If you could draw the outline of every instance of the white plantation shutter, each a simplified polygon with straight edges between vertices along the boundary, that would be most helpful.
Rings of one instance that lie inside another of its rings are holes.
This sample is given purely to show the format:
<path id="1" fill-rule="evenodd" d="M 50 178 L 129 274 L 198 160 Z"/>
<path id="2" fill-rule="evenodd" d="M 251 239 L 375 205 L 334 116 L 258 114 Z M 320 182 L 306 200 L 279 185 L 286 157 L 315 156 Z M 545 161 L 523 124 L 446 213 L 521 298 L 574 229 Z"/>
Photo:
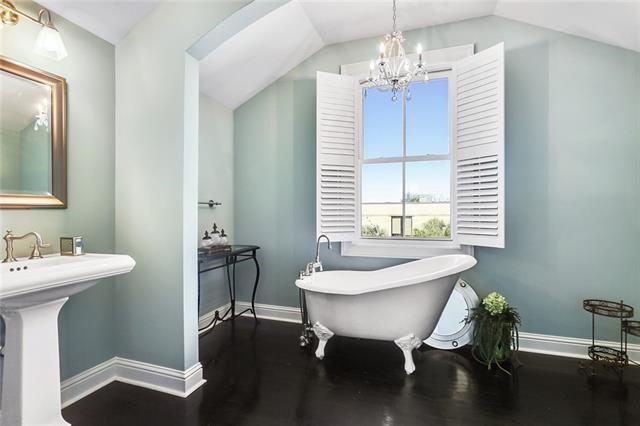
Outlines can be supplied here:
<path id="1" fill-rule="evenodd" d="M 455 63 L 453 68 L 454 136 L 456 223 L 457 240 L 460 244 L 504 248 L 505 236 L 504 203 L 505 192 L 504 183 L 504 46 L 502 43 Z"/>
<path id="2" fill-rule="evenodd" d="M 316 176 L 317 180 L 316 198 L 317 218 L 317 235 L 325 234 L 333 241 L 352 241 L 355 235 L 358 204 L 357 178 L 358 174 L 356 158 L 358 150 L 361 94 L 357 80 L 353 77 L 321 72 L 317 72 L 317 108 L 316 112 L 317 138 Z"/>

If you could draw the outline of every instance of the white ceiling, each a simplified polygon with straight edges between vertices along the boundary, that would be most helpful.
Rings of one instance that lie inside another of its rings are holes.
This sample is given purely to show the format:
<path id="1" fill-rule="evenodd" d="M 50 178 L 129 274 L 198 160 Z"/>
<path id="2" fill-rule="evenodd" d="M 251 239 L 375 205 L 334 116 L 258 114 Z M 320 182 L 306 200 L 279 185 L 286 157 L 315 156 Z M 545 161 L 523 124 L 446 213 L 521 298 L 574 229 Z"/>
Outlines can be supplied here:
<path id="1" fill-rule="evenodd" d="M 286 73 L 309 56 L 322 48 L 325 44 L 299 2 L 294 0 L 278 8 L 228 39 L 200 62 L 200 91 L 229 107 L 235 108 Z"/>
<path id="2" fill-rule="evenodd" d="M 234 109 L 285 74 L 294 67 L 325 46 L 336 43 L 379 35 L 390 30 L 391 22 L 391 0 L 336 1 L 326 0 L 292 0 L 233 35 L 200 61 L 200 91 L 226 106 Z M 495 8 L 495 0 L 470 0 L 463 3 L 455 0 L 423 1 L 400 0 L 398 10 L 398 21 L 403 31 L 492 14 Z"/>
<path id="3" fill-rule="evenodd" d="M 576 0 L 562 1 L 500 0 L 496 2 L 495 15 L 587 38 L 640 52 L 640 0 L 580 1 Z"/>
<path id="4" fill-rule="evenodd" d="M 143 18 L 155 7 L 160 0 L 35 0 L 40 4 L 66 19 L 91 32 L 101 38 L 115 45 Z"/>
<path id="5" fill-rule="evenodd" d="M 233 35 L 200 62 L 200 86 L 203 93 L 231 108 L 236 108 L 282 76 L 305 59 L 326 45 L 380 35 L 390 29 L 390 0 L 292 0 Z M 398 24 L 403 31 L 483 16 L 496 15 L 615 45 L 640 52 L 640 0 L 616 1 L 568 0 L 562 1 L 538 0 L 400 0 L 398 6 Z"/>
<path id="6" fill-rule="evenodd" d="M 228 107 L 235 108 L 283 75 L 296 65 L 326 45 L 368 37 L 381 35 L 389 30 L 391 0 L 255 0 L 249 6 L 276 1 L 284 4 L 228 38 L 201 61 L 201 90 Z M 398 0 L 398 25 L 403 31 L 482 16 L 495 15 L 587 38 L 640 52 L 640 0 Z M 46 7 L 115 45 L 161 0 L 38 0 Z"/>
<path id="7" fill-rule="evenodd" d="M 292 0 L 300 2 L 326 45 L 364 38 L 378 36 L 391 31 L 391 0 L 350 0 L 346 1 L 326 0 Z M 398 0 L 397 20 L 399 29 L 405 31 L 482 16 L 491 15 L 495 8 L 496 0 Z"/>

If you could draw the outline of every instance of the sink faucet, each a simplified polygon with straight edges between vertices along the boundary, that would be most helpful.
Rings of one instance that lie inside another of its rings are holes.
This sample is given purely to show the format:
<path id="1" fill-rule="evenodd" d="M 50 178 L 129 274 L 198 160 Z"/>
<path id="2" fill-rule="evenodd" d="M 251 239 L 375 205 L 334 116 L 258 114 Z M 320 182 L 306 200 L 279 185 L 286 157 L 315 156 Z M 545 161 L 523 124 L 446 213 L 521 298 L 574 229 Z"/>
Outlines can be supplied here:
<path id="1" fill-rule="evenodd" d="M 40 234 L 32 231 L 20 236 L 14 236 L 11 230 L 8 230 L 3 238 L 5 242 L 6 255 L 2 263 L 8 263 L 17 261 L 13 254 L 13 241 L 23 239 L 29 236 L 35 236 L 35 244 L 31 253 L 29 259 L 42 258 L 42 255 L 40 251 L 41 248 L 45 248 L 50 246 L 50 244 L 45 244 Z"/>
<path id="2" fill-rule="evenodd" d="M 318 237 L 316 247 L 316 251 L 315 260 L 312 266 L 313 266 L 313 271 L 311 272 L 315 272 L 317 271 L 322 272 L 323 268 L 322 264 L 320 260 L 319 251 L 320 243 L 323 238 L 327 240 L 328 245 L 329 250 L 330 249 L 332 248 L 330 239 L 324 234 L 323 234 Z"/>

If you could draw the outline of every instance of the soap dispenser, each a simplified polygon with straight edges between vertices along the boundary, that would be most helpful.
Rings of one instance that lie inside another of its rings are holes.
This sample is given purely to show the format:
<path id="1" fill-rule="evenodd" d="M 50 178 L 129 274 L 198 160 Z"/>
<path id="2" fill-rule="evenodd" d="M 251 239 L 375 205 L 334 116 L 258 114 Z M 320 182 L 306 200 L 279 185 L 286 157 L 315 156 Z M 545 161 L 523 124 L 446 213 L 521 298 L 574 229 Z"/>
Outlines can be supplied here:
<path id="1" fill-rule="evenodd" d="M 213 231 L 211 234 L 211 242 L 213 245 L 217 245 L 220 244 L 220 234 L 217 228 L 217 224 L 215 222 L 213 225 Z"/>
<path id="2" fill-rule="evenodd" d="M 227 245 L 228 243 L 228 238 L 226 234 L 225 233 L 224 228 L 221 229 L 220 240 L 220 244 L 223 245 Z"/>

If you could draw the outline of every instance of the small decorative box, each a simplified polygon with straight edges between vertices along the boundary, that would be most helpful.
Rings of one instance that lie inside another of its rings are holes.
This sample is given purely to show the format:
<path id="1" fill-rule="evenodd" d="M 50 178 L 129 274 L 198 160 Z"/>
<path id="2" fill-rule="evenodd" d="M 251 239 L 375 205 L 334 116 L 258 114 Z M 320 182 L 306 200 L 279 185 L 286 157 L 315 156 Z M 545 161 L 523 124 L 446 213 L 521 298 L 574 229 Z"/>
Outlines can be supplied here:
<path id="1" fill-rule="evenodd" d="M 83 247 L 83 240 L 82 236 L 76 236 L 72 237 L 60 237 L 60 254 L 64 256 L 76 256 L 85 254 Z"/>

